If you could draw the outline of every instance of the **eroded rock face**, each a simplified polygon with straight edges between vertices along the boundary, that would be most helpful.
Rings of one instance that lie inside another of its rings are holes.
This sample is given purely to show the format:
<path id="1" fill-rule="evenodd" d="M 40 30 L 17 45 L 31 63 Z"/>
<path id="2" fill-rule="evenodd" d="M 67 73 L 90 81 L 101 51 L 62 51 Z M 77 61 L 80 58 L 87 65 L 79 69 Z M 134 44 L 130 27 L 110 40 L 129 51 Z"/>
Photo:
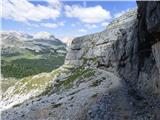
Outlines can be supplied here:
<path id="1" fill-rule="evenodd" d="M 149 2 L 137 2 L 138 6 L 138 39 L 139 45 L 138 50 L 140 54 L 139 55 L 139 60 L 141 61 L 139 66 L 140 70 L 140 76 L 144 76 L 145 77 L 141 77 L 137 80 L 140 82 L 143 84 L 145 83 L 145 82 L 142 82 L 141 81 L 148 81 L 148 83 L 146 82 L 146 86 L 147 86 L 146 89 L 142 86 L 141 90 L 143 90 L 147 93 L 150 93 L 150 95 L 153 95 L 153 93 L 159 93 L 160 91 L 159 83 L 160 79 L 159 77 L 160 75 L 158 71 L 159 71 L 159 67 L 157 61 L 157 59 L 160 60 L 158 53 L 159 49 L 158 41 L 160 41 L 160 2 L 155 2 L 151 1 Z M 156 57 L 155 55 L 156 53 Z"/>
<path id="2" fill-rule="evenodd" d="M 138 90 L 143 94 L 153 95 L 156 88 L 156 92 L 159 87 L 158 88 L 155 86 L 159 86 L 159 73 L 158 71 L 159 67 L 155 63 L 159 64 L 159 59 L 158 55 L 159 51 L 159 47 L 157 42 L 160 41 L 160 30 L 159 32 L 160 26 L 160 2 L 137 2 L 138 6 L 138 15 L 136 10 L 131 10 L 125 14 L 121 17 L 115 20 L 109 25 L 105 31 L 96 34 L 88 35 L 83 37 L 77 38 L 73 41 L 72 46 L 66 58 L 66 63 L 69 63 L 77 65 L 83 65 L 83 64 L 100 68 L 117 73 L 131 86 Z M 152 53 L 152 47 L 154 51 Z"/>
<path id="3" fill-rule="evenodd" d="M 81 52 L 85 54 L 81 56 L 77 59 L 83 64 L 103 69 L 114 73 L 119 75 L 121 79 L 125 80 L 125 82 L 128 87 L 127 89 L 132 92 L 135 99 L 137 95 L 142 97 L 140 101 L 147 100 L 153 103 L 159 99 L 160 95 L 160 84 L 159 63 L 160 59 L 159 55 L 160 27 L 160 21 L 159 17 L 160 13 L 160 2 L 137 2 L 138 6 L 138 12 L 136 18 L 136 12 L 132 11 L 129 12 L 124 15 L 123 18 L 119 18 L 111 23 L 105 31 L 93 35 L 85 36 L 81 38 L 75 39 L 75 42 L 73 42 L 73 46 L 76 46 L 77 41 L 82 41 L 81 46 L 77 52 Z M 71 48 L 71 53 L 75 50 Z M 69 60 L 73 62 L 70 62 L 74 64 L 73 60 Z M 153 119 L 158 119 L 158 117 Z M 135 119 L 140 119 L 139 117 Z"/>
<path id="4" fill-rule="evenodd" d="M 152 46 L 152 50 L 154 51 L 152 51 L 156 62 L 156 65 L 159 70 L 160 73 L 160 42 L 158 42 Z"/>
<path id="5" fill-rule="evenodd" d="M 131 10 L 123 16 L 117 19 L 110 24 L 105 31 L 98 33 L 85 36 L 77 38 L 72 42 L 72 44 L 71 48 L 66 57 L 66 62 L 65 60 L 66 65 L 68 63 L 72 64 L 77 65 L 77 61 L 79 61 L 79 66 L 83 64 L 93 66 L 95 65 L 97 67 L 104 67 L 108 68 L 110 67 L 114 68 L 122 55 L 125 48 L 124 49 L 124 44 L 131 40 L 132 35 L 134 27 L 136 24 L 136 10 Z M 115 53 L 119 51 L 117 50 L 121 50 L 121 54 Z M 90 61 L 94 62 L 93 63 L 92 65 Z M 122 49 L 124 50 L 122 51 L 121 49 Z"/>
<path id="6" fill-rule="evenodd" d="M 160 12 L 159 14 L 160 8 L 160 3 L 158 2 L 149 1 L 147 2 L 137 2 L 138 7 L 138 11 L 139 15 L 138 15 L 140 26 L 139 25 L 140 29 L 141 29 L 145 28 L 146 30 L 147 31 L 152 34 L 153 34 L 153 36 L 158 34 L 160 31 L 159 24 L 160 26 Z"/>
<path id="7" fill-rule="evenodd" d="M 160 104 L 159 100 L 160 94 L 160 43 L 159 32 L 160 28 L 159 24 L 160 2 L 138 2 L 138 14 L 136 10 L 131 10 L 115 20 L 102 32 L 77 38 L 73 41 L 70 50 L 67 55 L 62 71 L 58 71 L 58 76 L 52 80 L 53 82 L 52 90 L 45 95 L 31 99 L 23 103 L 19 106 L 14 106 L 13 108 L 3 111 L 2 117 L 4 120 L 21 119 L 29 120 L 33 119 L 52 120 L 160 120 Z M 73 66 L 70 68 L 65 66 Z"/>

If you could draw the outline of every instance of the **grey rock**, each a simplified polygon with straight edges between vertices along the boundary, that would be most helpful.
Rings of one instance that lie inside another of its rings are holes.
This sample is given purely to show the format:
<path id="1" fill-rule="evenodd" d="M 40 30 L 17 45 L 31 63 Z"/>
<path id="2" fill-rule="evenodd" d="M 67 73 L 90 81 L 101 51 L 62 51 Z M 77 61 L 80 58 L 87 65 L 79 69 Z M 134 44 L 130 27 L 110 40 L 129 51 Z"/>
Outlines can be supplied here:
<path id="1" fill-rule="evenodd" d="M 156 62 L 156 65 L 159 70 L 160 73 L 160 42 L 157 43 L 152 46 L 152 50 L 154 51 L 152 51 Z"/>

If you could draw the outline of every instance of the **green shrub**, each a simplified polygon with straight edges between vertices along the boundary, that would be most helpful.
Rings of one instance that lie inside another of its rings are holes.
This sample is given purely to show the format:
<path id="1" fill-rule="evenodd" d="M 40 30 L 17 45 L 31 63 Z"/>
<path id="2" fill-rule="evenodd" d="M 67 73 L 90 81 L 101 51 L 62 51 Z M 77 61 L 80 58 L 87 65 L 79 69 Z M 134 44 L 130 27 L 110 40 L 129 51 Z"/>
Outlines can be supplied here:
<path id="1" fill-rule="evenodd" d="M 100 85 L 102 81 L 103 80 L 97 80 L 93 82 L 91 86 L 92 87 L 96 87 Z"/>
<path id="2" fill-rule="evenodd" d="M 87 68 L 86 69 L 82 67 L 80 67 L 76 69 L 66 80 L 62 81 L 60 81 L 56 84 L 55 85 L 57 91 L 59 91 L 63 89 L 68 89 L 72 87 L 75 80 L 77 80 L 81 78 L 81 79 L 88 78 L 94 75 L 95 71 L 91 69 Z"/>

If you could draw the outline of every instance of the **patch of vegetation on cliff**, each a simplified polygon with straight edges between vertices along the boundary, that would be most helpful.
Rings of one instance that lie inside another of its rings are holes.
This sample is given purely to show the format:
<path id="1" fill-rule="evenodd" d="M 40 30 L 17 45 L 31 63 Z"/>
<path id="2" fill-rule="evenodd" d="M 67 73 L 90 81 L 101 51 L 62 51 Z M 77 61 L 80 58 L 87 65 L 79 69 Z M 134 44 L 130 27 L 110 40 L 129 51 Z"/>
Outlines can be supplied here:
<path id="1" fill-rule="evenodd" d="M 89 69 L 86 71 L 87 72 L 83 74 L 83 78 L 88 78 L 92 76 L 94 76 L 95 72 L 93 69 Z"/>
<path id="2" fill-rule="evenodd" d="M 83 63 L 84 64 L 85 64 L 89 61 L 90 61 L 94 64 L 98 63 L 97 62 L 97 57 L 90 58 L 84 57 L 82 57 Z"/>
<path id="3" fill-rule="evenodd" d="M 79 79 L 83 79 L 88 78 L 94 75 L 95 73 L 95 71 L 93 69 L 89 68 L 80 67 L 76 69 L 66 80 L 62 81 L 57 81 L 59 82 L 55 84 L 56 91 L 59 91 L 64 89 L 68 89 L 72 87 L 74 83 L 74 81 L 78 80 Z"/>
<path id="4" fill-rule="evenodd" d="M 93 82 L 91 86 L 90 84 L 91 87 L 96 87 L 100 85 L 102 81 L 103 80 L 97 80 Z"/>

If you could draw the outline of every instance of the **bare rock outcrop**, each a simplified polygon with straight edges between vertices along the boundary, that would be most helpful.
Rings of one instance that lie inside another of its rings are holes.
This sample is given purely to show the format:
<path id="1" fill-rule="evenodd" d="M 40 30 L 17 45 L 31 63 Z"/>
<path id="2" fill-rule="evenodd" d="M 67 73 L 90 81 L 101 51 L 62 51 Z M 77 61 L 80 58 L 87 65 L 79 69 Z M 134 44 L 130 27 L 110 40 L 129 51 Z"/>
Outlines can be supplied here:
<path id="1" fill-rule="evenodd" d="M 160 88 L 159 79 L 159 60 L 160 62 L 159 51 L 160 31 L 160 2 L 137 2 L 138 6 L 138 14 L 136 10 L 131 10 L 119 18 L 115 20 L 109 25 L 105 31 L 95 34 L 89 35 L 75 39 L 72 43 L 71 49 L 67 55 L 66 60 L 66 64 L 83 65 L 93 66 L 99 68 L 105 69 L 105 70 L 117 73 L 131 86 L 132 86 L 140 92 L 145 95 L 152 95 L 157 92 L 158 92 Z"/>

